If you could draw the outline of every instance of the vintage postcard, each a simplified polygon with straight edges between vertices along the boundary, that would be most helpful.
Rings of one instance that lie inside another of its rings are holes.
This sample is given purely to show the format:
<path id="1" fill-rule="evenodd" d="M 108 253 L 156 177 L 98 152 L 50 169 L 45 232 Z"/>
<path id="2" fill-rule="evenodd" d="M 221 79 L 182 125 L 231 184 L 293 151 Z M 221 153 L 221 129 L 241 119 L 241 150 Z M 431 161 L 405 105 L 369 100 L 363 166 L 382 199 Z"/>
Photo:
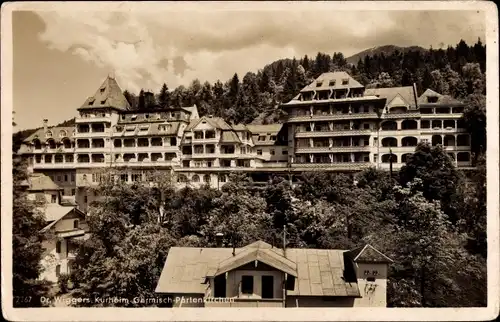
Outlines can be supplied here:
<path id="1" fill-rule="evenodd" d="M 297 2 L 16 2 L 3 3 L 1 19 L 2 175 L 2 313 L 8 321 L 169 321 L 269 320 L 278 321 L 370 320 L 407 321 L 494 320 L 499 314 L 499 167 L 498 12 L 494 2 L 387 1 Z"/>

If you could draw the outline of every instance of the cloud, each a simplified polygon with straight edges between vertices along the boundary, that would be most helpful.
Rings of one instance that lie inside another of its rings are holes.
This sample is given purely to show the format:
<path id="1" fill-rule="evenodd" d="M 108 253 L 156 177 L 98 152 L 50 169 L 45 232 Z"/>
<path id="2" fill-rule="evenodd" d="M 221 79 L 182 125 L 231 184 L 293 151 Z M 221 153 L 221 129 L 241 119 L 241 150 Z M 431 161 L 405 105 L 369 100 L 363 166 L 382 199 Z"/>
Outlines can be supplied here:
<path id="1" fill-rule="evenodd" d="M 438 47 L 440 43 L 455 44 L 462 38 L 471 43 L 479 37 L 484 38 L 484 17 L 474 11 L 435 11 L 431 12 L 415 11 L 379 11 L 375 12 L 333 11 L 255 11 L 197 11 L 144 13 L 139 11 L 109 12 L 41 11 L 36 13 L 45 21 L 45 30 L 39 37 L 52 49 L 67 51 L 99 66 L 114 71 L 123 87 L 136 91 L 142 88 L 158 89 L 164 81 L 172 88 L 179 85 L 186 85 L 196 78 L 205 81 L 226 80 L 235 72 L 242 73 L 253 71 L 276 59 L 307 54 L 313 56 L 319 51 L 330 53 L 341 50 L 346 56 L 371 47 L 387 44 L 433 46 Z"/>

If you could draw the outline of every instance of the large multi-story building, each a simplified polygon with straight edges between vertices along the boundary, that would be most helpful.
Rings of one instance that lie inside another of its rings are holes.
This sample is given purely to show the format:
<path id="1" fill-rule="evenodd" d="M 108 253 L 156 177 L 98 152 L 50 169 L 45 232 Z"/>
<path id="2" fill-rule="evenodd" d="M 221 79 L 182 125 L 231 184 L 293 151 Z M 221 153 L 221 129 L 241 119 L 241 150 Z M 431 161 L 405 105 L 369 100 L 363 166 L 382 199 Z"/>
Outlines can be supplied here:
<path id="1" fill-rule="evenodd" d="M 80 209 L 84 211 L 94 197 L 90 187 L 98 183 L 104 169 L 120 169 L 120 179 L 128 182 L 143 181 L 154 171 L 165 172 L 175 178 L 179 186 L 209 184 L 213 187 L 219 187 L 227 181 L 227 173 L 235 171 L 251 173 L 257 181 L 275 173 L 293 174 L 318 169 L 329 171 L 356 171 L 373 166 L 388 170 L 391 163 L 396 170 L 402 166 L 420 141 L 427 141 L 433 145 L 442 144 L 458 167 L 470 167 L 470 137 L 465 128 L 463 120 L 464 104 L 448 96 L 437 93 L 428 89 L 418 98 L 415 86 L 367 89 L 345 72 L 332 72 L 323 74 L 281 107 L 289 114 L 284 124 L 254 125 L 229 124 L 219 117 L 199 116 L 196 106 L 176 108 L 160 108 L 144 110 L 132 110 L 115 79 L 108 77 L 92 96 L 79 108 L 74 127 L 48 127 L 45 119 L 43 127 L 25 140 L 19 152 L 28 157 L 32 171 L 46 173 L 63 189 L 63 194 L 75 196 Z"/>

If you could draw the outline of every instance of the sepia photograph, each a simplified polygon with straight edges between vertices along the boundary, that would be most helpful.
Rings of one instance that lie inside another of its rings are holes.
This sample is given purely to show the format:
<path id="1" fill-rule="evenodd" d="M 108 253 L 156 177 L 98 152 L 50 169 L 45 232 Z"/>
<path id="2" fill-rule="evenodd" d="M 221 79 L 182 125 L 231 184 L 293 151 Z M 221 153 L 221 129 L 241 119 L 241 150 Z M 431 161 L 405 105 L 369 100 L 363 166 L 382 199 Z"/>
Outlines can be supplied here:
<path id="1" fill-rule="evenodd" d="M 2 310 L 6 319 L 31 321 L 80 320 L 316 320 L 375 319 L 371 310 L 380 309 L 378 320 L 461 320 L 493 319 L 499 314 L 498 136 L 498 11 L 493 2 L 303 2 L 136 2 L 68 2 L 10 3 L 2 5 Z"/>

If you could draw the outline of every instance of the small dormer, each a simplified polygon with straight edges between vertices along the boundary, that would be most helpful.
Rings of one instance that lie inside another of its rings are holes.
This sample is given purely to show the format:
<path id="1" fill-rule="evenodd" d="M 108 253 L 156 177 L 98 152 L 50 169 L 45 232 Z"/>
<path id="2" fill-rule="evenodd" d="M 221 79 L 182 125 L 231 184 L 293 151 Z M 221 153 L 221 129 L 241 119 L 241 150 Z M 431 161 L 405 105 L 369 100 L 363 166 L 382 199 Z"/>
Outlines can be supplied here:
<path id="1" fill-rule="evenodd" d="M 48 138 L 52 138 L 52 131 L 48 130 L 45 134 L 45 137 Z"/>

